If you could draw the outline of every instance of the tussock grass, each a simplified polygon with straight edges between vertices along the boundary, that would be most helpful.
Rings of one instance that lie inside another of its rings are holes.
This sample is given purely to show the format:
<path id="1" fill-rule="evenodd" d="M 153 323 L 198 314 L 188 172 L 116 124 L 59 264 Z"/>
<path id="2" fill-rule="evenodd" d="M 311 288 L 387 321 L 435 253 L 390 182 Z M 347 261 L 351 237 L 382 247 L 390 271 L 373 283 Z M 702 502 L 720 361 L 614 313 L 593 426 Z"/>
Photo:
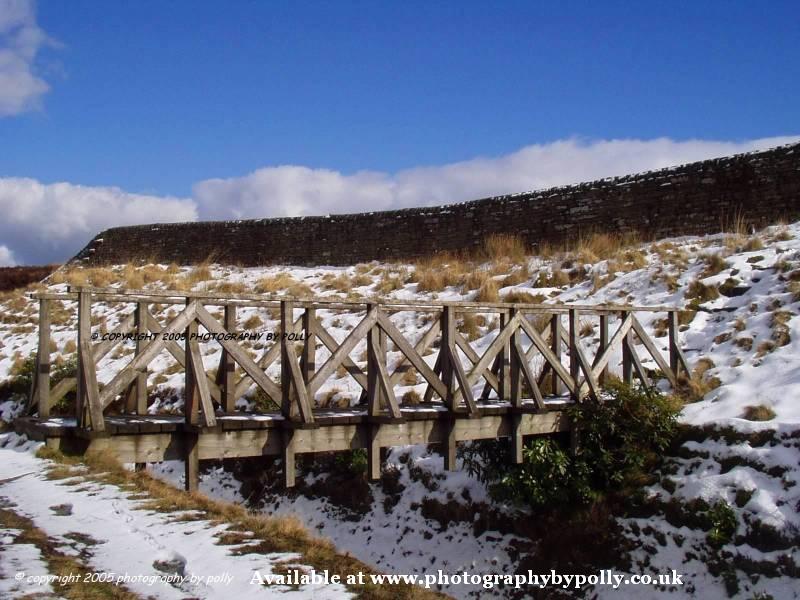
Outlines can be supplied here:
<path id="1" fill-rule="evenodd" d="M 483 245 L 483 251 L 486 257 L 493 261 L 510 261 L 516 263 L 520 263 L 526 260 L 527 248 L 523 240 L 518 236 L 506 234 L 494 234 L 485 239 Z"/>
<path id="2" fill-rule="evenodd" d="M 367 574 L 378 572 L 348 554 L 339 554 L 331 541 L 313 536 L 295 517 L 273 517 L 251 512 L 245 506 L 213 500 L 198 492 L 187 493 L 152 477 L 146 472 L 132 472 L 126 470 L 108 454 L 88 453 L 83 458 L 83 462 L 89 469 L 88 477 L 101 482 L 120 486 L 137 494 L 146 494 L 151 498 L 142 503 L 142 509 L 168 513 L 195 511 L 196 518 L 217 524 L 228 523 L 234 531 L 252 532 L 259 545 L 247 548 L 252 552 L 294 552 L 301 555 L 300 561 L 319 571 L 327 570 L 340 575 L 344 581 L 347 575 L 361 571 Z M 367 600 L 401 599 L 406 600 L 425 600 L 444 597 L 433 592 L 411 585 L 394 585 L 380 586 L 368 584 L 349 587 L 357 597 Z M 38 451 L 38 456 L 56 461 L 61 468 L 79 464 L 78 459 L 66 456 L 60 452 L 44 447 Z M 56 468 L 49 474 L 53 478 L 74 477 L 74 470 Z"/>
<path id="3" fill-rule="evenodd" d="M 751 421 L 770 421 L 777 415 L 771 407 L 761 404 L 763 405 L 746 406 L 743 413 L 742 418 Z"/>

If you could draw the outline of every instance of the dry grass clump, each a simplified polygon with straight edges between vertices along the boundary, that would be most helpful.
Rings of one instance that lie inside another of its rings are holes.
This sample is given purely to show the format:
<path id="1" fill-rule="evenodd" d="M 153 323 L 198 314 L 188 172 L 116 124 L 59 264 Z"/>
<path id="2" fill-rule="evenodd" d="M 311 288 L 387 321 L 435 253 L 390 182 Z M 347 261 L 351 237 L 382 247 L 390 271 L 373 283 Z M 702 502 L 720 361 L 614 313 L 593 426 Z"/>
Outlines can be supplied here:
<path id="1" fill-rule="evenodd" d="M 219 281 L 210 289 L 221 294 L 242 294 L 248 291 L 247 287 L 244 283 L 240 282 Z"/>
<path id="2" fill-rule="evenodd" d="M 777 231 L 773 239 L 774 241 L 779 242 L 789 241 L 795 238 L 785 226 Z"/>
<path id="3" fill-rule="evenodd" d="M 401 405 L 408 406 L 412 406 L 420 404 L 422 400 L 421 396 L 414 390 L 407 390 L 403 395 L 401 399 Z"/>
<path id="4" fill-rule="evenodd" d="M 449 253 L 441 253 L 416 262 L 415 267 L 408 279 L 408 283 L 418 283 L 417 292 L 440 292 L 448 287 L 461 285 L 467 273 L 473 270 L 471 265 Z"/>
<path id="5" fill-rule="evenodd" d="M 277 275 L 264 277 L 257 281 L 254 287 L 255 292 L 261 294 L 280 294 L 298 298 L 311 296 L 313 292 L 307 284 L 298 281 L 288 273 L 278 273 Z"/>
<path id="6" fill-rule="evenodd" d="M 713 276 L 728 268 L 727 262 L 720 252 L 701 255 L 701 259 L 706 265 L 702 273 L 701 278 L 705 278 Z"/>
<path id="7" fill-rule="evenodd" d="M 745 336 L 739 337 L 734 340 L 734 344 L 738 347 L 746 351 L 750 351 L 752 349 L 754 341 L 752 337 Z"/>
<path id="8" fill-rule="evenodd" d="M 334 387 L 327 391 L 318 398 L 317 405 L 321 408 L 344 408 L 349 406 L 349 398 L 346 396 L 340 396 L 341 392 L 339 388 Z"/>
<path id="9" fill-rule="evenodd" d="M 502 301 L 509 303 L 534 304 L 542 304 L 546 298 L 541 294 L 532 294 L 523 290 L 518 290 L 511 290 L 502 296 Z"/>
<path id="10" fill-rule="evenodd" d="M 243 330 L 248 330 L 250 331 L 255 330 L 263 326 L 263 322 L 261 318 L 257 315 L 253 314 L 242 323 Z"/>
<path id="11" fill-rule="evenodd" d="M 470 271 L 463 277 L 463 290 L 466 291 L 478 290 L 489 280 L 493 277 L 492 272 L 483 268 L 477 268 Z M 502 284 L 505 285 L 505 280 Z"/>
<path id="12" fill-rule="evenodd" d="M 694 279 L 689 285 L 685 293 L 685 298 L 690 301 L 696 304 L 700 304 L 717 299 L 720 295 L 718 286 L 714 285 L 707 285 L 698 279 Z"/>
<path id="13" fill-rule="evenodd" d="M 463 334 L 471 341 L 477 339 L 481 336 L 481 328 L 486 325 L 486 319 L 484 315 L 471 312 L 463 312 L 460 318 L 458 330 Z"/>
<path id="14" fill-rule="evenodd" d="M 677 392 L 687 402 L 697 402 L 703 399 L 706 394 L 720 386 L 721 382 L 716 376 L 708 376 L 708 371 L 716 366 L 710 358 L 703 357 L 697 361 L 690 377 L 688 378 L 684 375 L 680 376 Z"/>
<path id="15" fill-rule="evenodd" d="M 743 413 L 742 418 L 751 421 L 768 421 L 775 418 L 776 414 L 771 407 L 761 404 L 763 405 L 756 405 L 746 406 Z"/>
<path id="16" fill-rule="evenodd" d="M 765 340 L 759 344 L 756 349 L 756 358 L 760 358 L 770 353 L 775 350 L 777 346 L 776 343 L 770 340 Z"/>
<path id="17" fill-rule="evenodd" d="M 496 282 L 493 278 L 487 278 L 478 290 L 474 300 L 478 302 L 489 302 L 491 303 L 499 301 L 499 289 Z"/>
<path id="18" fill-rule="evenodd" d="M 520 263 L 526 260 L 527 252 L 527 247 L 523 240 L 518 236 L 503 234 L 493 234 L 485 239 L 483 245 L 483 251 L 487 258 L 495 262 L 502 261 L 509 261 L 515 263 Z"/>
<path id="19" fill-rule="evenodd" d="M 793 314 L 788 311 L 782 310 L 777 310 L 772 313 L 770 322 L 770 326 L 772 330 L 771 338 L 778 347 L 787 345 L 791 340 L 788 324 L 791 319 Z"/>
<path id="20" fill-rule="evenodd" d="M 565 271 L 560 269 L 552 269 L 554 270 L 540 272 L 537 277 L 535 287 L 545 287 L 543 288 L 555 287 L 560 288 L 569 285 L 571 281 L 569 274 Z"/>
<path id="21" fill-rule="evenodd" d="M 764 249 L 764 244 L 760 238 L 756 236 L 751 236 L 745 243 L 743 247 L 743 251 L 756 251 Z"/>

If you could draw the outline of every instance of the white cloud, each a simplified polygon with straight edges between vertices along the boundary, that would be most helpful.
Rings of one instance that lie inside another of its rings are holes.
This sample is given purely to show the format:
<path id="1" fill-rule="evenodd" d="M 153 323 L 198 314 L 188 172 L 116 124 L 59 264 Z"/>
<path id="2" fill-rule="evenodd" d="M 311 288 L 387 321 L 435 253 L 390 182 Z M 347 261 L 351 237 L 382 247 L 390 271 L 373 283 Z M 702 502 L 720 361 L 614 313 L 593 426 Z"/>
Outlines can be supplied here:
<path id="1" fill-rule="evenodd" d="M 194 199 L 131 194 L 117 188 L 80 186 L 68 183 L 43 184 L 30 178 L 0 178 L 0 241 L 19 263 L 29 264 L 63 260 L 73 255 L 100 231 L 108 227 L 146 223 L 222 219 L 260 218 L 385 210 L 405 207 L 438 205 L 637 172 L 784 144 L 800 139 L 796 137 L 779 137 L 737 142 L 657 139 L 653 140 L 604 140 L 587 142 L 575 139 L 529 146 L 504 156 L 477 159 L 445 165 L 408 169 L 394 174 L 366 171 L 350 174 L 301 166 L 265 167 L 243 177 L 204 180 L 194 185 Z"/>
<path id="2" fill-rule="evenodd" d="M 8 247 L 4 245 L 0 245 L 0 267 L 5 267 L 14 266 L 17 264 L 12 251 Z"/>
<path id="3" fill-rule="evenodd" d="M 48 84 L 35 73 L 35 60 L 42 46 L 55 44 L 36 23 L 35 5 L 33 0 L 0 0 L 0 117 L 15 115 L 38 107 L 41 97 L 50 89 Z"/>
<path id="4" fill-rule="evenodd" d="M 524 191 L 655 169 L 710 158 L 770 147 L 796 141 L 798 137 L 776 137 L 738 142 L 693 140 L 677 141 L 666 138 L 650 140 L 612 140 L 586 141 L 571 139 L 529 146 L 501 157 L 481 158 L 440 166 L 412 168 L 392 174 L 366 171 L 348 175 L 336 171 L 298 166 L 265 167 L 243 177 L 204 180 L 193 187 L 201 218 L 229 219 L 311 215 L 368 211 L 446 204 L 490 196 Z"/>
<path id="5" fill-rule="evenodd" d="M 74 254 L 100 231 L 108 227 L 155 222 L 193 221 L 198 217 L 194 202 L 188 199 L 131 194 L 114 187 L 90 187 L 66 183 L 44 184 L 29 178 L 0 178 L 0 212 L 3 216 L 0 226 L 0 241 L 12 250 L 20 262 L 31 264 L 65 259 Z"/>

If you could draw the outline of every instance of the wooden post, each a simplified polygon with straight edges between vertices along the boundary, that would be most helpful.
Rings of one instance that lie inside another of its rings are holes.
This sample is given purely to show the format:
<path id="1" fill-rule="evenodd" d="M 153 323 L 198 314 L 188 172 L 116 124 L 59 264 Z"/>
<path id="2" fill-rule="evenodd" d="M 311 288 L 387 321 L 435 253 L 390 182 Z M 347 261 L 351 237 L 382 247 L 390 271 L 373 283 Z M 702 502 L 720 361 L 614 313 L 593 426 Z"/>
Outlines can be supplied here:
<path id="1" fill-rule="evenodd" d="M 444 469 L 448 471 L 452 471 L 456 469 L 456 458 L 457 454 L 456 437 L 456 421 L 455 416 L 447 420 L 441 422 L 446 427 L 447 435 L 443 450 L 444 464 Z"/>
<path id="2" fill-rule="evenodd" d="M 50 392 L 50 318 L 49 301 L 45 299 L 39 299 L 39 334 L 37 360 L 37 369 L 34 384 L 34 400 L 38 408 L 39 419 L 47 419 L 50 414 L 50 404 L 49 400 Z"/>
<path id="3" fill-rule="evenodd" d="M 630 349 L 633 343 L 633 333 L 631 329 L 626 335 L 623 341 L 622 346 L 623 370 L 623 382 L 628 385 L 631 385 L 633 381 L 633 358 Z M 621 318 L 625 319 L 625 313 L 621 313 Z"/>
<path id="4" fill-rule="evenodd" d="M 283 444 L 284 477 L 285 488 L 291 488 L 295 486 L 296 480 L 295 469 L 296 471 L 296 456 L 294 444 L 294 430 L 290 428 L 284 429 L 282 438 Z"/>
<path id="5" fill-rule="evenodd" d="M 185 458 L 185 490 L 188 492 L 196 492 L 199 488 L 199 457 L 198 434 L 193 432 L 186 432 L 184 436 L 185 450 L 184 454 Z"/>
<path id="6" fill-rule="evenodd" d="M 560 313 L 553 313 L 551 320 L 551 351 L 560 363 L 562 354 L 562 325 Z M 560 395 L 561 391 L 561 382 L 554 368 L 552 369 L 551 380 L 551 392 L 555 395 Z"/>
<path id="7" fill-rule="evenodd" d="M 512 430 L 511 434 L 512 454 L 512 460 L 514 464 L 522 464 L 524 459 L 523 450 L 523 446 L 524 442 L 522 432 L 522 414 L 517 413 L 512 415 Z"/>
<path id="8" fill-rule="evenodd" d="M 376 481 L 380 479 L 381 473 L 381 455 L 379 441 L 380 424 L 376 423 L 369 424 L 369 442 L 367 450 L 368 466 L 367 474 L 370 481 Z"/>
<path id="9" fill-rule="evenodd" d="M 304 382 L 308 383 L 311 379 L 316 369 L 316 337 L 313 331 L 312 323 L 316 320 L 315 309 L 310 307 L 305 309 L 303 316 L 302 325 L 305 338 L 301 358 L 301 369 Z"/>
<path id="10" fill-rule="evenodd" d="M 223 347 L 220 360 L 221 374 L 220 379 L 223 410 L 226 413 L 232 413 L 236 411 L 236 397 L 235 390 L 236 386 L 235 375 L 235 363 L 229 352 Z M 236 329 L 237 313 L 236 305 L 229 305 L 224 306 L 224 327 L 227 332 L 234 333 Z"/>
<path id="11" fill-rule="evenodd" d="M 453 366 L 450 361 L 450 355 L 449 350 L 455 343 L 454 335 L 455 329 L 455 314 L 452 306 L 444 306 L 442 314 L 442 338 L 440 352 L 442 358 L 441 363 L 441 367 L 442 379 L 447 389 L 447 397 L 443 399 L 446 405 L 451 411 L 455 411 L 454 380 L 454 373 Z"/>
<path id="12" fill-rule="evenodd" d="M 510 352 L 510 399 L 512 406 L 518 407 L 522 405 L 522 377 L 521 366 L 519 363 L 520 358 L 516 352 Z M 510 343 L 512 348 L 521 344 L 521 331 L 517 327 L 511 337 Z M 517 309 L 512 307 L 509 317 L 514 318 L 517 313 Z M 504 346 L 504 353 L 506 349 Z"/>
<path id="13" fill-rule="evenodd" d="M 380 414 L 382 403 L 382 395 L 378 379 L 379 375 L 376 360 L 382 356 L 381 342 L 379 330 L 379 326 L 375 325 L 370 328 L 366 335 L 367 339 L 367 407 L 368 415 L 374 417 Z M 379 310 L 377 305 L 373 303 L 367 303 L 367 316 Z"/>
<path id="14" fill-rule="evenodd" d="M 76 416 L 79 427 L 86 428 L 89 424 L 88 413 L 89 409 L 88 404 L 88 396 L 86 388 L 85 377 L 84 353 L 80 350 L 85 342 L 91 343 L 91 293 L 81 290 L 78 294 L 78 357 L 76 391 Z"/>
<path id="15" fill-rule="evenodd" d="M 600 315 L 600 334 L 599 347 L 597 353 L 597 357 L 600 357 L 608 346 L 609 338 L 609 316 L 606 312 Z M 598 378 L 600 385 L 604 385 L 606 381 L 608 372 L 607 364 L 601 371 Z"/>
<path id="16" fill-rule="evenodd" d="M 143 302 L 138 302 L 136 312 L 136 329 L 137 337 L 135 354 L 138 355 L 146 348 L 148 342 L 142 337 L 150 332 L 147 327 L 147 304 Z M 145 366 L 144 370 L 138 373 L 135 384 L 135 408 L 137 414 L 142 415 L 147 414 L 147 402 L 148 398 L 147 391 L 147 370 Z"/>
<path id="17" fill-rule="evenodd" d="M 281 338 L 280 342 L 281 346 L 281 386 L 282 396 L 281 411 L 283 416 L 288 419 L 292 419 L 296 418 L 299 412 L 298 406 L 293 400 L 291 389 L 291 381 L 292 381 L 290 360 L 291 360 L 287 347 L 289 343 L 288 334 L 292 331 L 293 323 L 293 304 L 288 301 L 281 301 L 280 308 Z M 292 462 L 295 461 L 292 454 Z"/>
<path id="18" fill-rule="evenodd" d="M 579 332 L 579 314 L 576 308 L 569 308 L 569 346 L 570 374 L 575 384 L 575 388 L 577 392 L 580 369 L 578 354 Z M 578 395 L 574 392 L 572 399 L 578 401 Z"/>
<path id="19" fill-rule="evenodd" d="M 192 367 L 192 361 L 188 359 L 191 353 L 191 347 L 192 339 L 195 339 L 198 331 L 197 319 L 192 319 L 185 329 L 185 352 L 184 356 L 187 357 L 185 368 L 185 401 L 184 406 L 185 418 L 185 422 L 190 425 L 199 425 L 199 400 L 196 379 L 200 377 L 205 377 L 205 373 L 195 373 Z M 187 305 L 191 303 L 192 299 L 186 298 Z"/>
<path id="20" fill-rule="evenodd" d="M 510 341 L 504 344 L 502 349 L 498 355 L 499 367 L 500 398 L 501 400 L 510 401 L 512 397 L 511 362 Z M 510 316 L 508 312 L 504 310 L 500 315 L 500 327 L 499 331 L 503 331 L 510 320 Z"/>
<path id="21" fill-rule="evenodd" d="M 679 374 L 678 341 L 678 313 L 674 309 L 668 312 L 669 355 L 670 353 L 670 367 L 676 379 L 678 378 Z"/>

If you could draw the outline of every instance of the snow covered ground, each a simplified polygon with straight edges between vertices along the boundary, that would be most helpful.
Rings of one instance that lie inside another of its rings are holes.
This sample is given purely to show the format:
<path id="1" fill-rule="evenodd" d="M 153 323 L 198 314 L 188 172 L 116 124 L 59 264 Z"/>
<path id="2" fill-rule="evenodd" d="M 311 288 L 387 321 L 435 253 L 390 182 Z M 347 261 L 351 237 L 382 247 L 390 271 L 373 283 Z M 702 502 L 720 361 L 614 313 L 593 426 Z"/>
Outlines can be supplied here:
<path id="1" fill-rule="evenodd" d="M 656 573 L 677 569 L 690 583 L 669 593 L 685 597 L 790 598 L 798 596 L 800 525 L 800 408 L 798 367 L 800 363 L 800 223 L 766 229 L 754 236 L 722 235 L 672 239 L 621 250 L 612 257 L 592 256 L 591 250 L 499 266 L 488 263 L 470 269 L 487 272 L 501 294 L 528 292 L 548 302 L 625 303 L 640 305 L 676 305 L 688 309 L 682 322 L 681 343 L 705 384 L 697 401 L 685 405 L 680 420 L 698 429 L 675 456 L 668 458 L 649 494 L 660 509 L 646 517 L 621 520 L 625 533 L 639 544 L 632 554 L 637 572 Z M 419 507 L 424 497 L 461 504 L 492 503 L 482 485 L 462 472 L 444 473 L 439 458 L 420 449 L 396 448 L 388 458 L 398 469 L 404 490 L 394 511 L 385 511 L 383 488 L 372 486 L 373 506 L 356 521 L 323 498 L 291 494 L 274 498 L 261 509 L 276 514 L 297 514 L 306 524 L 362 560 L 390 573 L 466 570 L 480 573 L 508 572 L 515 559 L 513 535 L 485 531 L 476 536 L 470 522 L 450 523 L 446 528 L 423 515 Z M 222 281 L 236 291 L 255 289 L 267 279 L 308 294 L 343 298 L 379 294 L 385 297 L 451 300 L 473 299 L 479 291 L 459 282 L 433 291 L 423 291 L 413 265 L 369 265 L 340 268 L 240 268 L 217 265 L 191 283 L 197 289 L 214 289 Z M 0 380 L 36 348 L 34 303 L 10 297 L 3 304 L 4 314 L 17 316 L 0 322 Z M 690 517 L 705 514 L 721 500 L 733 511 L 735 534 L 719 548 L 709 547 L 707 532 Z M 180 393 L 182 375 L 165 354 L 156 365 L 150 381 L 165 391 L 152 410 L 181 410 Z M 234 501 L 244 501 L 231 474 L 216 468 L 204 474 L 201 486 L 207 494 Z M 358 398 L 358 386 L 345 376 L 327 383 L 316 400 L 352 403 Z M 67 316 L 54 322 L 55 356 L 69 357 L 75 323 Z M 246 309 L 238 317 L 250 329 L 276 331 L 277 316 L 264 310 Z M 337 340 L 342 340 L 359 316 L 319 312 L 324 325 Z M 662 591 L 637 587 L 614 591 L 597 587 L 597 596 L 659 597 Z M 425 331 L 426 323 L 402 314 L 394 321 L 409 339 Z M 100 366 L 99 379 L 107 380 L 130 357 L 112 352 Z M 496 334 L 495 323 L 478 323 L 474 344 L 479 352 Z M 663 349 L 667 341 L 656 315 L 643 321 Z M 459 598 L 486 594 L 480 587 L 450 586 L 445 591 Z M 99 308 L 96 314 L 110 331 L 118 321 L 118 312 Z M 154 467 L 163 476 L 177 481 L 182 470 L 175 463 Z M 15 402 L 0 404 L 0 415 L 7 420 L 19 409 Z M 210 345 L 203 348 L 208 369 L 215 365 L 218 356 Z M 411 471 L 430 473 L 435 487 L 410 476 Z M 419 383 L 398 389 L 398 396 L 413 388 L 421 394 L 425 387 Z M 189 280 L 194 271 L 179 268 L 176 276 Z M 597 344 L 596 330 L 583 343 Z M 28 455 L 17 453 L 20 461 L 37 462 Z M 149 287 L 170 287 L 157 279 Z M 53 290 L 66 289 L 62 283 L 50 285 Z M 513 512 L 510 507 L 495 506 L 495 510 Z M 357 347 L 352 355 L 355 360 L 364 348 Z M 0 488 L 6 495 L 10 482 Z"/>

